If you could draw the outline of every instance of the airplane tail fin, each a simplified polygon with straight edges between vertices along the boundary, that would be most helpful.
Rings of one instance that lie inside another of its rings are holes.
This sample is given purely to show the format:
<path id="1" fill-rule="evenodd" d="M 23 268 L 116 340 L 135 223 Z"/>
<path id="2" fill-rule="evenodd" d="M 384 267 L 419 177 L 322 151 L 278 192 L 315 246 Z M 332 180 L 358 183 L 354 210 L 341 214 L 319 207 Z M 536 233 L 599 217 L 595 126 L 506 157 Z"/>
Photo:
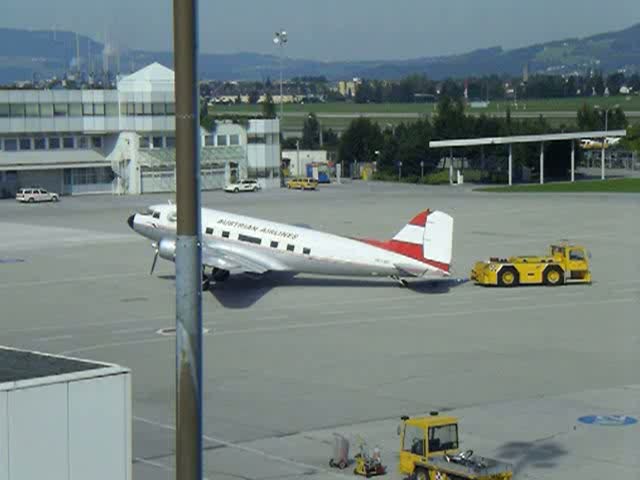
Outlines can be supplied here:
<path id="1" fill-rule="evenodd" d="M 416 216 L 396 234 L 389 243 L 388 248 L 393 251 L 414 258 L 437 268 L 445 272 L 449 272 L 452 258 L 453 226 L 453 218 L 445 212 L 426 210 Z"/>

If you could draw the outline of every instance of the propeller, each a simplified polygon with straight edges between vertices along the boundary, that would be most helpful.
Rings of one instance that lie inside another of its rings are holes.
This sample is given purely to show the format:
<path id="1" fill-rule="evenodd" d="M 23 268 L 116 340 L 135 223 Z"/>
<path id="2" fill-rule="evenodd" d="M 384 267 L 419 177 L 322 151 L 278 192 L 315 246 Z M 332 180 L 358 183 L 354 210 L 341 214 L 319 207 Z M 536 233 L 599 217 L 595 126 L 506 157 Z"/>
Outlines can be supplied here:
<path id="1" fill-rule="evenodd" d="M 155 268 L 159 253 L 159 251 L 158 244 L 154 242 L 153 244 L 152 242 L 152 248 L 153 246 L 155 252 L 150 272 L 150 275 L 152 275 Z"/>

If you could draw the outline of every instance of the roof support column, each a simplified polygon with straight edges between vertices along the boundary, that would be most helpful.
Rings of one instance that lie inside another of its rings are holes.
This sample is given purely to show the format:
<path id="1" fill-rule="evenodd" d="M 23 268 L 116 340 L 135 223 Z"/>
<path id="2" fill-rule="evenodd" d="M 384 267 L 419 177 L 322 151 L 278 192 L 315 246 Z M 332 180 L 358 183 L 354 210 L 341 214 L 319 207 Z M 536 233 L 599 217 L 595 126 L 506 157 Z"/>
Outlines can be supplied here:
<path id="1" fill-rule="evenodd" d="M 540 178 L 539 180 L 540 184 L 544 184 L 544 142 L 540 142 Z"/>
<path id="2" fill-rule="evenodd" d="M 603 139 L 602 143 L 601 156 L 601 179 L 604 180 L 605 178 L 605 143 L 606 139 Z"/>
<path id="3" fill-rule="evenodd" d="M 508 183 L 510 187 L 512 184 L 512 176 L 513 170 L 512 166 L 513 162 L 512 145 L 513 144 L 509 144 L 509 148 L 508 167 Z"/>
<path id="4" fill-rule="evenodd" d="M 454 171 L 453 164 L 453 150 L 451 146 L 449 149 L 449 179 L 450 185 L 453 185 L 454 181 L 453 180 Z"/>
<path id="5" fill-rule="evenodd" d="M 571 182 L 575 182 L 575 140 L 571 140 Z"/>

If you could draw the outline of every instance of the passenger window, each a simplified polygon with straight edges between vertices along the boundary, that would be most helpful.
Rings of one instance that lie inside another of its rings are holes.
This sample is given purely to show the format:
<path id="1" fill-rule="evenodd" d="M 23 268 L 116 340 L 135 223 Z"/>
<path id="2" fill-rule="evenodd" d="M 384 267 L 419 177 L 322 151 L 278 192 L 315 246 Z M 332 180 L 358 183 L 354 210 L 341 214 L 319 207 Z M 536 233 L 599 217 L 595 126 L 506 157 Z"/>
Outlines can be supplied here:
<path id="1" fill-rule="evenodd" d="M 154 212 L 152 216 L 153 218 L 158 219 L 160 218 L 160 212 Z"/>
<path id="2" fill-rule="evenodd" d="M 270 245 L 272 249 L 273 248 L 278 248 L 278 242 L 276 241 L 271 241 Z"/>
<path id="3" fill-rule="evenodd" d="M 205 234 L 210 235 L 214 234 L 213 233 L 213 228 L 206 228 L 205 233 Z"/>
<path id="4" fill-rule="evenodd" d="M 293 252 L 295 247 L 293 247 L 295 246 L 290 244 L 288 245 L 287 246 L 287 250 L 291 252 Z"/>
<path id="5" fill-rule="evenodd" d="M 303 254 L 305 254 L 309 255 L 310 253 L 310 249 L 308 248 L 303 248 Z"/>
<path id="6" fill-rule="evenodd" d="M 222 237 L 225 238 L 229 238 L 230 232 L 226 231 L 223 231 L 222 233 Z"/>

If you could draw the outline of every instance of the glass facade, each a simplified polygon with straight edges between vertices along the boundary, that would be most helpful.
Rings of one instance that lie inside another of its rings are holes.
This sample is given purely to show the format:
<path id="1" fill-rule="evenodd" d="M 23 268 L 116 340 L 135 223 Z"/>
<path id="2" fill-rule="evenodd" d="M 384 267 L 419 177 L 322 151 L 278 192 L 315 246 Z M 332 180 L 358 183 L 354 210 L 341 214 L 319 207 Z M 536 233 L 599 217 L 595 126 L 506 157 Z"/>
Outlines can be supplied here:
<path id="1" fill-rule="evenodd" d="M 0 103 L 0 118 L 40 118 L 61 117 L 101 116 L 116 117 L 120 115 L 137 116 L 157 116 L 174 115 L 175 107 L 173 103 L 123 103 L 119 104 L 114 102 L 100 103 L 48 103 Z"/>

